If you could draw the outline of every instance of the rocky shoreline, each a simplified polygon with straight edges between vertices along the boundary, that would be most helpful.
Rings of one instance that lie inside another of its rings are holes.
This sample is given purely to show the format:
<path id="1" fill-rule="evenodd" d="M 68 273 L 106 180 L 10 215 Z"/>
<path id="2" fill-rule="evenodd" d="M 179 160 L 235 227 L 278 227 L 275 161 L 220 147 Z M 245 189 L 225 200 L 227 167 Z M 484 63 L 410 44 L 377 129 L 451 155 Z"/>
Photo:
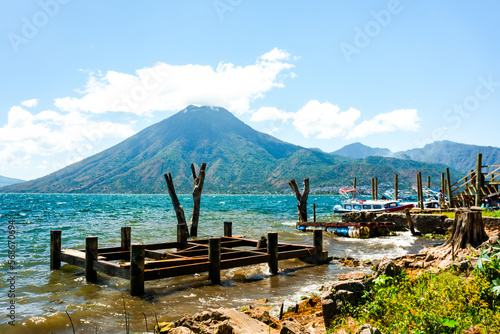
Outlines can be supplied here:
<path id="1" fill-rule="evenodd" d="M 484 222 L 484 227 L 488 235 L 489 239 L 477 247 L 470 247 L 450 252 L 446 247 L 432 247 L 423 249 L 417 254 L 411 254 L 392 259 L 385 258 L 377 263 L 361 262 L 351 258 L 341 259 L 336 259 L 340 264 L 354 267 L 365 266 L 371 266 L 373 271 L 371 275 L 355 272 L 339 276 L 338 280 L 325 283 L 317 295 L 305 297 L 293 307 L 283 311 L 283 303 L 278 316 L 272 316 L 272 311 L 276 309 L 276 304 L 272 304 L 265 300 L 256 301 L 238 310 L 223 308 L 205 311 L 193 315 L 187 314 L 182 318 L 174 322 L 159 323 L 159 333 L 180 334 L 194 333 L 209 334 L 252 334 L 269 333 L 292 334 L 313 334 L 326 333 L 326 329 L 331 327 L 333 319 L 348 305 L 356 306 L 362 295 L 371 289 L 376 278 L 382 275 L 393 277 L 397 275 L 404 269 L 411 271 L 424 270 L 434 272 L 454 266 L 459 271 L 466 271 L 474 267 L 477 261 L 477 250 L 486 246 L 490 246 L 498 241 L 500 229 L 500 219 L 485 217 Z M 381 333 L 369 324 L 364 324 L 356 329 L 355 334 Z M 447 218 L 443 216 L 436 219 L 442 223 L 438 224 L 438 228 L 445 231 L 451 229 L 446 222 Z M 401 220 L 406 219 L 405 214 L 401 214 Z M 424 216 L 423 221 L 430 219 Z M 436 217 L 429 220 L 435 221 Z"/>

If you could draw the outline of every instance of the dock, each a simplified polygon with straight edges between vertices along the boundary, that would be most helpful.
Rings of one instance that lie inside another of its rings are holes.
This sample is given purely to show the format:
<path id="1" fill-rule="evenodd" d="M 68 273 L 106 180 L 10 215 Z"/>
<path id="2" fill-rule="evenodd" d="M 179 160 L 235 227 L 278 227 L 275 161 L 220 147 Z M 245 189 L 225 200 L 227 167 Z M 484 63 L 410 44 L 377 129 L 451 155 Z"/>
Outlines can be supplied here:
<path id="1" fill-rule="evenodd" d="M 322 230 L 314 231 L 313 245 L 302 245 L 278 242 L 278 233 L 269 232 L 265 243 L 260 240 L 247 239 L 242 237 L 232 236 L 232 222 L 224 222 L 224 236 L 214 238 L 187 240 L 184 226 L 177 225 L 177 242 L 170 242 L 149 244 L 137 243 L 131 244 L 131 227 L 121 227 L 121 246 L 98 248 L 98 236 L 87 236 L 85 249 L 61 249 L 61 230 L 51 230 L 50 269 L 55 270 L 60 268 L 62 261 L 85 269 L 85 277 L 88 282 L 97 283 L 97 273 L 130 280 L 130 293 L 134 296 L 144 296 L 144 282 L 152 280 L 208 272 L 209 279 L 215 284 L 221 284 L 221 270 L 258 264 L 267 263 L 272 275 L 278 275 L 278 261 L 282 260 L 298 258 L 308 263 L 317 264 L 324 264 L 332 260 L 328 253 L 323 251 L 323 239 Z"/>

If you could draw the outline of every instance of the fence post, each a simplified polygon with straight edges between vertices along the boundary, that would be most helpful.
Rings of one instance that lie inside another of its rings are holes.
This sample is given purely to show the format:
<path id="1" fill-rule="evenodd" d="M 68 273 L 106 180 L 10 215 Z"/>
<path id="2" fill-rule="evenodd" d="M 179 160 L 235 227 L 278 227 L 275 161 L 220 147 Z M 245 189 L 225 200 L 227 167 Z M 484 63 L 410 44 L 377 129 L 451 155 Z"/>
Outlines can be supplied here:
<path id="1" fill-rule="evenodd" d="M 477 206 L 481 206 L 483 185 L 482 164 L 482 154 L 478 154 L 477 157 L 477 163 L 476 184 L 476 192 L 475 205 Z"/>

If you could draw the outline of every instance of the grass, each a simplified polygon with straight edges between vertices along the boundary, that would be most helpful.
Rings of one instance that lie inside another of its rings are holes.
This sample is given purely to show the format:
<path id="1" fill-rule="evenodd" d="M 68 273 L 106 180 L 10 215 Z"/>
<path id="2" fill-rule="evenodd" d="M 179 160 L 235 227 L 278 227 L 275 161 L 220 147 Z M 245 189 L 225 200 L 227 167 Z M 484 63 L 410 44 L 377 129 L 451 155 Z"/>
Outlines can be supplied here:
<path id="1" fill-rule="evenodd" d="M 404 272 L 395 278 L 382 276 L 375 280 L 373 288 L 365 293 L 359 306 L 347 306 L 335 320 L 327 333 L 353 333 L 356 328 L 366 323 L 370 323 L 384 333 L 422 334 L 427 333 L 466 333 L 473 334 L 500 333 L 500 311 L 498 307 L 500 300 L 500 261 L 497 256 L 500 252 L 500 246 L 498 246 L 496 255 L 488 256 L 486 251 L 482 251 L 482 259 L 476 269 L 465 273 L 460 273 L 452 269 L 435 273 L 420 271 L 412 273 Z"/>

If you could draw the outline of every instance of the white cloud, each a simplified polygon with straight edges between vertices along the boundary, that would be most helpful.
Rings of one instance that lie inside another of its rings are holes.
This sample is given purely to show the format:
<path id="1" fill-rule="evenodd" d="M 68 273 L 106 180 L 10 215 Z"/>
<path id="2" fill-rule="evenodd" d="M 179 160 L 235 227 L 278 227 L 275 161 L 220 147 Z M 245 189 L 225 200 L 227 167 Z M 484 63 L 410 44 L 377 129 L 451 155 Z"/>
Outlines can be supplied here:
<path id="1" fill-rule="evenodd" d="M 35 107 L 38 105 L 38 99 L 29 99 L 31 100 L 26 100 L 21 102 L 21 104 L 22 106 L 30 108 Z"/>
<path id="2" fill-rule="evenodd" d="M 393 132 L 398 130 L 407 131 L 417 131 L 419 128 L 419 118 L 416 109 L 399 109 L 391 112 L 379 114 L 372 119 L 361 123 L 353 128 L 346 137 L 346 139 L 361 138 L 374 134 L 380 133 Z"/>
<path id="3" fill-rule="evenodd" d="M 264 94 L 273 88 L 284 86 L 282 82 L 283 78 L 293 74 L 286 72 L 294 66 L 286 61 L 291 57 L 286 51 L 276 48 L 258 58 L 255 64 L 244 66 L 236 66 L 230 63 L 220 63 L 216 68 L 206 65 L 172 65 L 164 63 L 159 63 L 151 67 L 137 70 L 133 75 L 111 71 L 105 74 L 99 73 L 91 73 L 85 89 L 79 92 L 84 96 L 59 98 L 55 100 L 55 105 L 63 111 L 80 111 L 93 113 L 120 112 L 127 112 L 139 115 L 149 115 L 153 112 L 162 110 L 177 111 L 190 104 L 222 106 L 231 111 L 242 113 L 250 111 L 250 102 L 256 99 L 264 97 Z"/>
<path id="4" fill-rule="evenodd" d="M 293 118 L 295 114 L 291 112 L 286 112 L 277 108 L 273 107 L 261 107 L 257 112 L 253 113 L 250 120 L 253 121 L 261 121 L 278 120 L 282 120 L 284 121 L 288 119 Z"/>
<path id="5" fill-rule="evenodd" d="M 354 126 L 355 121 L 359 118 L 361 114 L 358 110 L 351 108 L 345 111 L 340 111 L 339 107 L 328 102 L 322 103 L 316 100 L 311 100 L 294 115 L 294 126 L 306 137 L 313 135 L 320 139 L 327 139 L 346 135 Z"/>
<path id="6" fill-rule="evenodd" d="M 77 152 L 82 158 L 105 138 L 127 137 L 135 133 L 130 126 L 131 125 L 100 121 L 91 121 L 88 117 L 77 112 L 61 113 L 54 111 L 44 111 L 37 114 L 33 114 L 19 106 L 14 106 L 9 111 L 7 124 L 0 128 L 0 169 L 4 170 L 29 164 L 33 156 L 51 156 L 58 153 L 72 152 L 73 156 Z M 60 165 L 64 166 L 68 162 L 61 162 Z"/>

